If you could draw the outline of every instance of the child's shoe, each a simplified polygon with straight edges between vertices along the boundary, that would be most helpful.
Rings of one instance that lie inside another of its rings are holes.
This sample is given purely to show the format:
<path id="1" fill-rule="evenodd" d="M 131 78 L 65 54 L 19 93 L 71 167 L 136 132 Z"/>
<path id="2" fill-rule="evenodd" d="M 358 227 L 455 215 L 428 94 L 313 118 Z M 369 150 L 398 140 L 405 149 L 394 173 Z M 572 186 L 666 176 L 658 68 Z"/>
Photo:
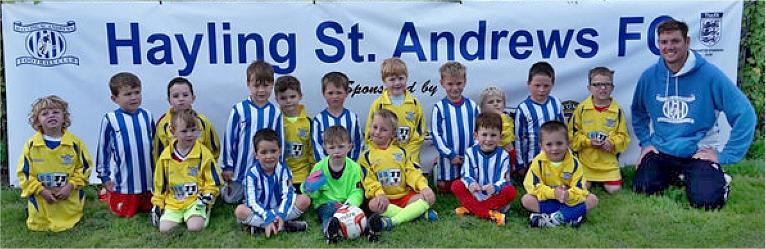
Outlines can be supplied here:
<path id="1" fill-rule="evenodd" d="M 327 245 L 328 244 L 334 244 L 336 243 L 342 239 L 342 237 L 340 229 L 340 222 L 336 217 L 332 217 L 325 232 L 325 237 Z"/>
<path id="2" fill-rule="evenodd" d="M 549 214 L 541 213 L 531 213 L 529 219 L 529 226 L 535 228 L 554 227 L 559 225 L 555 224 L 551 221 L 553 220 Z"/>
<path id="3" fill-rule="evenodd" d="M 505 223 L 505 214 L 492 210 L 489 212 L 490 218 L 490 220 L 494 221 L 498 226 L 503 226 Z"/>
<path id="4" fill-rule="evenodd" d="M 392 231 L 393 229 L 393 222 L 390 217 L 382 217 L 381 215 L 381 218 L 382 230 L 387 231 Z"/>
<path id="5" fill-rule="evenodd" d="M 367 237 L 369 242 L 376 242 L 378 241 L 383 229 L 383 223 L 382 218 L 379 214 L 375 213 L 368 218 L 368 226 Z"/>
<path id="6" fill-rule="evenodd" d="M 284 230 L 288 232 L 302 232 L 307 230 L 308 226 L 307 222 L 303 221 L 286 221 L 284 224 Z"/>
<path id="7" fill-rule="evenodd" d="M 463 216 L 471 213 L 470 212 L 467 208 L 466 208 L 462 206 L 458 206 L 454 211 L 457 216 Z"/>
<path id="8" fill-rule="evenodd" d="M 103 202 L 108 203 L 108 193 L 106 189 L 107 188 L 101 188 L 98 192 L 98 197 L 99 201 Z"/>
<path id="9" fill-rule="evenodd" d="M 419 218 L 432 222 L 434 222 L 438 220 L 438 214 L 435 210 L 431 209 L 429 209 Z"/>

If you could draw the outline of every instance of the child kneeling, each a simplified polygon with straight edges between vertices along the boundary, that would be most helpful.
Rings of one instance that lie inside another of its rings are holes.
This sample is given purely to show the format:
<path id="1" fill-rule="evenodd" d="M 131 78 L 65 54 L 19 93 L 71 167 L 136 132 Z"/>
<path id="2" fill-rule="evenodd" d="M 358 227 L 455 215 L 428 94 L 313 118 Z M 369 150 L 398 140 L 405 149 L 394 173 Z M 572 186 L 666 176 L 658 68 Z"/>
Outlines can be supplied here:
<path id="1" fill-rule="evenodd" d="M 542 150 L 533 160 L 524 179 L 524 187 L 527 192 L 522 198 L 522 206 L 532 212 L 529 219 L 529 226 L 534 227 L 553 227 L 566 224 L 578 227 L 588 211 L 596 206 L 598 202 L 598 198 L 585 189 L 586 182 L 583 178 L 583 167 L 570 152 L 566 126 L 561 121 L 548 121 L 541 126 L 539 131 Z"/>
<path id="2" fill-rule="evenodd" d="M 307 223 L 303 221 L 295 221 L 310 206 L 310 199 L 304 195 L 297 195 L 291 182 L 292 178 L 289 168 L 280 162 L 280 140 L 276 132 L 268 127 L 257 132 L 253 139 L 253 143 L 255 158 L 254 164 L 248 169 L 245 179 L 245 203 L 237 206 L 235 214 L 239 222 L 247 227 L 251 235 L 255 235 L 258 230 L 263 229 L 267 238 L 281 231 L 294 232 L 307 230 Z"/>

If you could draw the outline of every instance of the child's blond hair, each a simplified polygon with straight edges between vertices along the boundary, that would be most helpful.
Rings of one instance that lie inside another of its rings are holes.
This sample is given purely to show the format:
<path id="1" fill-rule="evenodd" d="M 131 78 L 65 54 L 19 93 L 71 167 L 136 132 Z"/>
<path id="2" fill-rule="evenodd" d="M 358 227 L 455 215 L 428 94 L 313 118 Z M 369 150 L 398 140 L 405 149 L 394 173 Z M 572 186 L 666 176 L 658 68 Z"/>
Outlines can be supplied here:
<path id="1" fill-rule="evenodd" d="M 61 109 L 63 114 L 64 118 L 62 125 L 62 129 L 65 129 L 69 127 L 71 123 L 70 116 L 68 109 L 68 103 L 61 98 L 55 95 L 50 95 L 45 97 L 39 98 L 33 102 L 31 111 L 28 116 L 28 121 L 31 126 L 34 130 L 42 132 L 42 125 L 39 121 L 38 117 L 41 112 L 45 109 Z"/>
<path id="2" fill-rule="evenodd" d="M 490 97 L 500 97 L 504 104 L 506 101 L 506 97 L 503 91 L 493 86 L 491 86 L 483 90 L 480 96 L 480 106 L 483 106 Z"/>
<path id="3" fill-rule="evenodd" d="M 381 109 L 383 108 L 376 110 L 373 115 L 373 119 L 375 117 L 379 117 L 384 119 L 390 126 L 391 130 L 395 130 L 398 124 L 398 119 L 397 115 L 393 112 L 387 109 Z"/>
<path id="4" fill-rule="evenodd" d="M 385 59 L 381 65 L 381 79 L 385 81 L 385 78 L 391 76 L 404 75 L 408 78 L 407 67 L 404 61 L 396 57 Z"/>
<path id="5" fill-rule="evenodd" d="M 323 132 L 323 140 L 324 144 L 329 145 L 350 144 L 350 136 L 347 129 L 340 125 L 333 125 Z"/>
<path id="6" fill-rule="evenodd" d="M 443 79 L 445 76 L 460 77 L 465 78 L 466 76 L 466 67 L 460 63 L 456 62 L 452 61 L 454 62 L 449 62 L 445 63 L 441 66 L 439 70 L 440 71 L 440 75 Z"/>
<path id="7" fill-rule="evenodd" d="M 196 112 L 190 108 L 186 110 L 171 110 L 171 126 L 174 130 L 178 130 L 178 121 L 182 121 L 186 124 L 185 128 L 189 128 L 194 127 L 199 128 L 197 122 L 198 121 Z"/>

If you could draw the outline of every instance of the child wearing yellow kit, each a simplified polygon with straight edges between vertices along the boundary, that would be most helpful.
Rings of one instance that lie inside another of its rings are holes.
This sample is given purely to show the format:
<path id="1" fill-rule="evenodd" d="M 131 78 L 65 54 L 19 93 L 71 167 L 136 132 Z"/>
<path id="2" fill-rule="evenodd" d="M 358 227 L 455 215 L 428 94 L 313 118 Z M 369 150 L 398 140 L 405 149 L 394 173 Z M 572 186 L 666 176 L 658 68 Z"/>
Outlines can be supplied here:
<path id="1" fill-rule="evenodd" d="M 164 233 L 169 231 L 180 223 L 185 221 L 188 231 L 201 231 L 209 222 L 208 209 L 220 192 L 219 189 L 222 185 L 220 170 L 215 164 L 214 156 L 197 138 L 201 129 L 195 112 L 191 109 L 172 111 L 171 126 L 170 130 L 174 137 L 173 142 L 160 154 L 154 174 L 154 189 L 151 201 L 154 206 L 152 210 L 152 222 L 155 226 L 159 226 L 159 231 Z"/>
<path id="2" fill-rule="evenodd" d="M 358 162 L 366 171 L 366 175 L 363 181 L 366 199 L 369 199 L 368 207 L 373 212 L 383 216 L 383 228 L 388 231 L 392 230 L 393 226 L 410 221 L 423 215 L 428 219 L 433 221 L 437 219 L 437 213 L 429 208 L 435 203 L 435 196 L 422 172 L 414 167 L 414 163 L 407 156 L 407 151 L 394 143 L 394 131 L 398 121 L 394 113 L 386 109 L 381 109 L 374 112 L 370 132 L 372 143 L 369 149 L 360 156 Z"/>
<path id="3" fill-rule="evenodd" d="M 583 165 L 585 178 L 589 181 L 585 188 L 590 188 L 591 182 L 601 183 L 606 191 L 610 194 L 620 190 L 622 183 L 618 155 L 627 149 L 630 142 L 630 137 L 628 133 L 625 116 L 620 106 L 611 96 L 614 87 L 613 80 L 613 71 L 605 67 L 597 67 L 590 70 L 588 89 L 592 95 L 578 105 L 569 121 L 571 147 Z"/>
<path id="4" fill-rule="evenodd" d="M 192 109 L 192 106 L 196 98 L 192 84 L 189 80 L 183 77 L 177 77 L 168 82 L 167 91 L 168 102 L 171 106 L 169 110 L 158 119 L 156 126 L 156 131 L 153 142 L 155 151 L 154 155 L 158 157 L 163 152 L 165 148 L 169 146 L 173 139 L 172 133 L 170 130 L 172 116 L 172 112 Z M 199 123 L 197 127 L 201 130 L 198 139 L 213 155 L 216 163 L 220 155 L 220 145 L 217 133 L 210 120 L 204 115 L 198 112 L 195 113 Z"/>
<path id="5" fill-rule="evenodd" d="M 395 137 L 400 146 L 406 150 L 408 155 L 417 168 L 419 168 L 420 160 L 420 150 L 427 133 L 424 117 L 423 109 L 418 99 L 407 90 L 407 84 L 408 74 L 406 64 L 401 59 L 393 57 L 385 60 L 381 65 L 381 78 L 385 87 L 382 95 L 375 100 L 370 107 L 367 119 L 365 131 L 365 140 L 367 145 L 371 147 L 372 141 L 370 134 L 370 129 L 374 112 L 379 109 L 388 109 L 397 115 L 399 122 L 395 130 Z"/>
<path id="6" fill-rule="evenodd" d="M 501 133 L 502 139 L 498 145 L 508 152 L 510 155 L 512 166 L 515 164 L 515 151 L 513 145 L 513 141 L 515 140 L 514 129 L 514 122 L 509 115 L 504 112 L 506 105 L 506 97 L 504 92 L 496 87 L 491 86 L 482 91 L 480 98 L 480 109 L 482 113 L 491 112 L 499 114 L 502 120 L 502 128 Z"/>
<path id="7" fill-rule="evenodd" d="M 28 199 L 27 206 L 28 216 L 26 224 L 29 230 L 58 232 L 70 229 L 82 218 L 85 198 L 83 187 L 87 184 L 92 165 L 89 153 L 84 143 L 77 137 L 66 130 L 71 125 L 68 103 L 57 96 L 51 95 L 36 100 L 29 115 L 29 123 L 37 132 L 23 145 L 23 153 L 17 167 L 17 174 L 22 189 L 21 196 Z"/>
<path id="8" fill-rule="evenodd" d="M 274 87 L 274 92 L 277 102 L 282 113 L 285 145 L 285 162 L 292 174 L 293 184 L 297 193 L 301 193 L 300 185 L 304 182 L 315 163 L 311 147 L 311 120 L 308 116 L 303 105 L 300 102 L 302 98 L 301 83 L 297 78 L 287 75 L 277 78 Z"/>
<path id="9" fill-rule="evenodd" d="M 566 125 L 559 121 L 547 121 L 539 128 L 541 152 L 532 161 L 524 179 L 524 187 L 527 192 L 521 199 L 522 206 L 531 212 L 529 222 L 529 227 L 553 227 L 568 224 L 575 227 L 580 225 L 588 211 L 597 205 L 598 201 L 596 196 L 589 193 L 585 186 L 586 181 L 583 177 L 583 166 L 570 151 Z"/>

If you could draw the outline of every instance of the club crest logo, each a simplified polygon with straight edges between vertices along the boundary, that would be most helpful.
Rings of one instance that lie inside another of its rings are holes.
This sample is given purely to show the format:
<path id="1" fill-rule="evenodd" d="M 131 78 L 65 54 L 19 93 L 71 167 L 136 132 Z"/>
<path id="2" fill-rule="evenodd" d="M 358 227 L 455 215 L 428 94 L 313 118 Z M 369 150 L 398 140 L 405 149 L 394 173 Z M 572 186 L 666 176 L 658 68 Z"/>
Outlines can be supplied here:
<path id="1" fill-rule="evenodd" d="M 301 138 L 305 138 L 307 134 L 307 130 L 304 128 L 299 128 L 298 133 L 299 137 Z"/>
<path id="2" fill-rule="evenodd" d="M 413 112 L 406 112 L 406 118 L 409 122 L 410 121 L 414 120 L 414 117 L 415 113 Z"/>
<path id="3" fill-rule="evenodd" d="M 65 64 L 70 64 L 79 65 L 79 58 L 71 55 L 66 55 L 68 45 L 63 34 L 70 33 L 76 31 L 75 21 L 70 21 L 65 24 L 59 24 L 47 22 L 38 22 L 25 25 L 22 22 L 18 21 L 13 23 L 13 31 L 20 33 L 28 33 L 24 43 L 24 46 L 29 56 L 16 57 L 16 66 L 27 64 L 35 65 L 43 67 L 50 67 Z"/>
<path id="4" fill-rule="evenodd" d="M 710 47 L 715 45 L 719 42 L 721 38 L 722 28 L 722 20 L 723 12 L 713 12 L 711 13 L 701 13 L 700 20 L 700 29 L 699 40 L 702 44 Z"/>
<path id="5" fill-rule="evenodd" d="M 69 165 L 73 163 L 73 156 L 71 155 L 62 155 L 61 157 L 63 165 Z"/>

